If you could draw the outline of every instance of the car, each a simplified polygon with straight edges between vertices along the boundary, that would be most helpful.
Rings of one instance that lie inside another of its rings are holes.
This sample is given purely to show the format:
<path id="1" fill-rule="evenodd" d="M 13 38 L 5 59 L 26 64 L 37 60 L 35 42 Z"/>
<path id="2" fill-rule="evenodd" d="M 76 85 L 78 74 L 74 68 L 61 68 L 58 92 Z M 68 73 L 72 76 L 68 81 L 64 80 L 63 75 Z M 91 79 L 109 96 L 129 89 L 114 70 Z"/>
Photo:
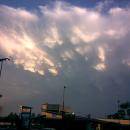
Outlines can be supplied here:
<path id="1" fill-rule="evenodd" d="M 41 130 L 56 130 L 53 128 L 44 128 Z"/>

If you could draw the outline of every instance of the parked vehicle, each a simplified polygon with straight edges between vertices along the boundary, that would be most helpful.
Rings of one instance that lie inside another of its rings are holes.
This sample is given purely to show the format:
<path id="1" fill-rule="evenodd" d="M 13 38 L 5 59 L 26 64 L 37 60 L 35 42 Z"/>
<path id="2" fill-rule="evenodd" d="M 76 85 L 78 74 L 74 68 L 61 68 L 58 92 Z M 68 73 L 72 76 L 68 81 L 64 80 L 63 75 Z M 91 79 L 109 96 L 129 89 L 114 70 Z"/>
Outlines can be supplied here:
<path id="1" fill-rule="evenodd" d="M 41 130 L 56 130 L 53 128 L 44 128 Z"/>

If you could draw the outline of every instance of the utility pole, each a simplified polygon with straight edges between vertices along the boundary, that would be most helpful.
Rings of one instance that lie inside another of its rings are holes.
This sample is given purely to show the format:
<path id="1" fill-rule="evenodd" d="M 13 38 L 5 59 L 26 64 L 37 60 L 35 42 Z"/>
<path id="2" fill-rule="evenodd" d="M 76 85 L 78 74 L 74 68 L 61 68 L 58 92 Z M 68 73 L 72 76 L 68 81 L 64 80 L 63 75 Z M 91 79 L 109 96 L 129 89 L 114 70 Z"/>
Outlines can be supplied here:
<path id="1" fill-rule="evenodd" d="M 64 103 L 65 105 L 64 101 L 65 93 L 66 86 L 64 86 L 63 91 L 63 96 L 62 109 L 62 118 L 63 120 L 65 115 L 64 108 Z"/>
<path id="2" fill-rule="evenodd" d="M 7 58 L 1 58 L 0 61 L 1 62 L 0 69 L 0 78 L 1 76 L 3 66 L 3 62 L 8 60 L 9 61 L 11 59 Z"/>
<path id="3" fill-rule="evenodd" d="M 0 61 L 1 62 L 0 69 L 0 77 L 1 77 L 3 65 L 3 62 L 7 60 L 9 61 L 11 59 L 7 58 L 1 58 Z M 0 99 L 2 97 L 1 93 L 0 95 Z"/>
<path id="4" fill-rule="evenodd" d="M 121 130 L 120 125 L 120 112 L 119 114 L 120 106 L 120 100 L 117 100 L 118 110 L 118 116 L 119 120 L 118 118 L 119 124 L 119 130 Z"/>

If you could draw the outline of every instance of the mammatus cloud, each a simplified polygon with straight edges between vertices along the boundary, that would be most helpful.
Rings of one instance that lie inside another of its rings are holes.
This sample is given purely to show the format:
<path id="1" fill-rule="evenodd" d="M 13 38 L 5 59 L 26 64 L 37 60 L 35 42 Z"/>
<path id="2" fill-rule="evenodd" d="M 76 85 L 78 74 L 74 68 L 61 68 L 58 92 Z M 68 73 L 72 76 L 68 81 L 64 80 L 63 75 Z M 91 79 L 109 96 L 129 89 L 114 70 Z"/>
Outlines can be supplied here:
<path id="1" fill-rule="evenodd" d="M 4 55 L 8 56 L 12 56 L 14 59 L 14 63 L 19 66 L 19 65 L 23 66 L 23 69 L 43 75 L 48 71 L 55 76 L 58 75 L 60 69 L 62 69 L 62 61 L 73 60 L 77 60 L 76 57 L 77 54 L 83 56 L 87 63 L 91 58 L 90 54 L 97 57 L 96 61 L 91 64 L 92 68 L 98 71 L 103 71 L 107 69 L 107 58 L 114 50 L 115 44 L 126 44 L 119 42 L 125 40 L 130 33 L 130 28 L 129 30 L 130 22 L 129 24 L 130 16 L 130 8 L 117 8 L 119 7 L 112 8 L 105 14 L 100 13 L 103 5 L 102 6 L 100 2 L 100 8 L 98 4 L 98 12 L 96 8 L 90 9 L 74 6 L 67 3 L 61 2 L 56 2 L 52 5 L 40 6 L 38 10 L 33 11 L 29 11 L 22 8 L 16 8 L 5 6 L 0 6 L 0 50 Z M 124 64 L 129 64 L 130 59 L 125 57 L 120 61 Z"/>
<path id="2" fill-rule="evenodd" d="M 44 68 L 43 64 L 47 66 L 51 71 L 50 72 L 55 75 L 57 74 L 56 66 L 55 65 L 50 56 L 43 50 L 39 48 L 38 49 L 37 43 L 32 36 L 29 35 L 29 33 L 31 33 L 29 26 L 32 22 L 34 24 L 38 21 L 38 17 L 30 12 L 23 9 L 15 9 L 10 7 L 4 6 L 3 5 L 0 11 L 1 11 L 1 18 L 3 23 L 1 24 L 0 35 L 0 48 L 5 54 L 14 58 L 14 63 L 17 65 L 22 65 L 24 69 L 32 72 L 36 72 L 39 74 L 44 75 Z M 7 19 L 11 20 L 11 22 L 8 22 Z"/>
<path id="3" fill-rule="evenodd" d="M 106 69 L 105 60 L 106 60 L 105 51 L 103 47 L 98 47 L 98 58 L 100 59 L 100 63 L 93 67 L 97 70 L 100 71 L 102 71 Z"/>

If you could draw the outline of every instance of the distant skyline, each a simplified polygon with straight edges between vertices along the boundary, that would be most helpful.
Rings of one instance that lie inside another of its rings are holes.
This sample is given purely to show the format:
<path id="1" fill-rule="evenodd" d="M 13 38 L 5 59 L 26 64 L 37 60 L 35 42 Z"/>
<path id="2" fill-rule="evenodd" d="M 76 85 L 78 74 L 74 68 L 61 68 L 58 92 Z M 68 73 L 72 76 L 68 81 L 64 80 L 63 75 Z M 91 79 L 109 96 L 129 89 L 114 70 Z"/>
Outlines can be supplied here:
<path id="1" fill-rule="evenodd" d="M 58 103 L 62 104 L 62 99 L 63 87 L 66 86 L 65 101 L 65 105 L 69 106 L 73 109 L 75 113 L 87 115 L 90 114 L 95 117 L 98 117 L 113 113 L 117 111 L 117 100 L 124 102 L 130 100 L 130 21 L 130 0 L 49 0 L 0 0 L 0 58 L 5 57 L 10 57 L 11 61 L 4 63 L 2 74 L 0 81 L 0 92 L 3 96 L 0 100 L 0 104 L 3 108 L 3 115 L 7 114 L 10 112 L 18 112 L 19 105 L 27 105 L 33 107 L 33 112 L 40 113 L 41 104 L 48 102 L 49 103 Z"/>

